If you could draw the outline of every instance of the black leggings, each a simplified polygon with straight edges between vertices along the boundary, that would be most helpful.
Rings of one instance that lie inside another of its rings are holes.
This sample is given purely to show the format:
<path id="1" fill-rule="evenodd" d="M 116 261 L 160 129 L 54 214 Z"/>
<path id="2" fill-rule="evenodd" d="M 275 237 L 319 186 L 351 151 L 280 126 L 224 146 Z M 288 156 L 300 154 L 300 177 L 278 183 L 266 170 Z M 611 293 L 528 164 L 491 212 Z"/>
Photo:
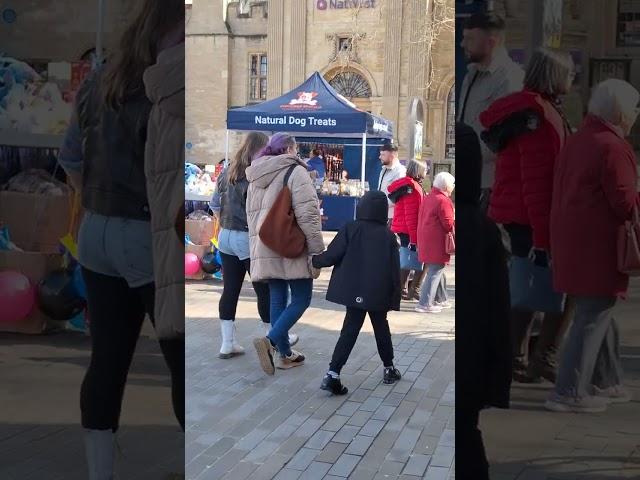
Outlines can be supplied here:
<path id="1" fill-rule="evenodd" d="M 147 313 L 154 324 L 153 312 L 154 306 L 155 287 L 153 283 L 137 288 L 130 288 L 124 278 L 103 275 L 83 268 L 82 273 L 87 289 L 89 321 L 92 348 L 90 364 L 82 384 L 80 398 L 82 425 L 86 429 L 109 430 L 118 430 L 123 396 L 128 373 L 145 316 Z M 160 339 L 160 347 L 171 374 L 172 398 L 174 412 L 183 430 L 185 414 L 185 377 L 184 373 L 185 361 L 185 338 Z"/>
<path id="2" fill-rule="evenodd" d="M 330 365 L 330 370 L 339 374 L 342 368 L 346 363 L 354 346 L 368 312 L 372 324 L 376 340 L 379 355 L 385 367 L 391 367 L 393 364 L 393 349 L 389 325 L 387 319 L 387 312 L 372 312 L 350 307 L 347 307 L 347 310 L 340 336 L 333 353 Z"/>
<path id="3" fill-rule="evenodd" d="M 224 284 L 222 294 L 219 304 L 219 318 L 222 320 L 235 320 L 237 305 L 245 276 L 250 270 L 250 259 L 240 260 L 237 256 L 220 253 L 222 259 L 223 279 Z M 270 323 L 270 296 L 268 283 L 264 282 L 252 282 L 253 287 L 257 296 L 258 309 L 259 315 L 264 323 Z"/>

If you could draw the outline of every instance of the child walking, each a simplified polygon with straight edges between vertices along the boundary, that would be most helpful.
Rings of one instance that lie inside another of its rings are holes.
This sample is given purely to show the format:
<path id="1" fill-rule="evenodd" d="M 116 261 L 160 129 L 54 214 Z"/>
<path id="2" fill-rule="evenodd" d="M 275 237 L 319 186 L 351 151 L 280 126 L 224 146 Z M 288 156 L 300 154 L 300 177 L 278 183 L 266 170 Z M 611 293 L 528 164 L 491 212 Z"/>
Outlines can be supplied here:
<path id="1" fill-rule="evenodd" d="M 401 292 L 399 250 L 396 236 L 387 228 L 388 204 L 386 195 L 379 190 L 365 193 L 358 206 L 356 220 L 343 227 L 324 253 L 313 257 L 312 262 L 315 268 L 334 266 L 326 298 L 331 302 L 343 305 L 347 308 L 342 330 L 331 360 L 329 370 L 322 381 L 321 388 L 337 395 L 345 395 L 349 390 L 340 382 L 340 371 L 347 361 L 368 313 L 372 323 L 378 351 L 384 366 L 384 383 L 392 384 L 401 378 L 401 374 L 393 365 L 393 349 L 387 316 L 388 310 L 400 310 Z"/>

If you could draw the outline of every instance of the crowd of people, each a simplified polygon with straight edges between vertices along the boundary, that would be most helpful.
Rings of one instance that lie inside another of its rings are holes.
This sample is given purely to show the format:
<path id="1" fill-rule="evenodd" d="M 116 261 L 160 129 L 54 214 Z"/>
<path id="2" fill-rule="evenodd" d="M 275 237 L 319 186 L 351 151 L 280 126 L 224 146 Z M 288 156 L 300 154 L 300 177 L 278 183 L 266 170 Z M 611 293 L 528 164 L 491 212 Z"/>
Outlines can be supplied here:
<path id="1" fill-rule="evenodd" d="M 478 197 L 459 197 L 457 206 L 460 216 L 457 262 L 474 270 L 458 275 L 457 354 L 457 394 L 465 401 L 456 403 L 458 437 L 465 441 L 457 453 L 466 459 L 459 472 L 464 478 L 488 479 L 488 465 L 478 425 L 479 412 L 486 407 L 508 408 L 511 383 L 549 381 L 554 384 L 544 406 L 552 412 L 603 412 L 610 404 L 630 401 L 631 397 L 623 382 L 619 351 L 620 341 L 614 309 L 618 300 L 626 296 L 629 276 L 620 259 L 622 244 L 619 240 L 626 223 L 633 221 L 638 205 L 636 157 L 627 137 L 637 118 L 640 93 L 624 80 L 608 79 L 594 87 L 582 125 L 572 126 L 563 111 L 562 100 L 574 83 L 575 67 L 568 52 L 540 47 L 531 57 L 524 71 L 508 57 L 504 44 L 505 21 L 491 12 L 471 15 L 464 27 L 462 44 L 470 64 L 461 89 L 456 131 L 458 183 L 479 191 Z M 542 323 L 536 340 L 530 338 L 536 319 Z"/>
<path id="2" fill-rule="evenodd" d="M 453 252 L 454 215 L 451 197 L 454 187 L 454 177 L 447 173 L 437 174 L 430 194 L 424 191 L 425 165 L 412 159 L 405 168 L 398 159 L 397 146 L 391 143 L 383 145 L 380 150 L 381 170 L 377 190 L 365 194 L 359 201 L 355 220 L 346 224 L 325 249 L 319 202 L 313 179 L 322 169 L 320 151 L 314 150 L 310 162 L 301 158 L 294 138 L 285 133 L 277 133 L 270 137 L 253 131 L 247 135 L 242 145 L 217 180 L 217 190 L 210 205 L 220 222 L 218 245 L 222 257 L 223 291 L 219 305 L 222 344 L 219 357 L 225 359 L 245 353 L 236 335 L 234 322 L 241 286 L 248 272 L 257 298 L 258 311 L 265 328 L 265 335 L 253 340 L 261 367 L 270 376 L 278 369 L 287 369 L 304 365 L 305 355 L 292 347 L 300 339 L 290 331 L 311 304 L 314 279 L 318 278 L 321 268 L 334 267 L 326 296 L 327 300 L 347 307 L 344 324 L 321 388 L 336 394 L 345 394 L 349 390 L 340 382 L 340 373 L 356 341 L 367 313 L 371 319 L 378 349 L 384 367 L 383 382 L 393 383 L 401 378 L 400 372 L 393 366 L 393 350 L 387 315 L 390 310 L 400 310 L 401 297 L 421 301 L 416 310 L 422 313 L 437 313 L 452 306 L 448 301 L 443 270 Z M 290 224 L 280 228 L 279 235 L 286 240 L 275 241 L 269 230 L 281 227 L 281 206 L 284 197 Z"/>

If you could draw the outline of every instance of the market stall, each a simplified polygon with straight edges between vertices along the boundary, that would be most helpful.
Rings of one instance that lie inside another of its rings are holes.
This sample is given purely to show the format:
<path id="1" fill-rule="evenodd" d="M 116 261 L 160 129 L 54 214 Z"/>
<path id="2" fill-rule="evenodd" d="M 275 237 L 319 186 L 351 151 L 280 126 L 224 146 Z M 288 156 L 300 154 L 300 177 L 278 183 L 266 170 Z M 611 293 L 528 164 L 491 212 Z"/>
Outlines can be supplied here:
<path id="1" fill-rule="evenodd" d="M 302 156 L 308 157 L 312 149 L 322 150 L 327 174 L 324 180 L 316 183 L 323 215 L 323 229 L 335 231 L 354 217 L 358 200 L 369 188 L 370 183 L 375 185 L 381 167 L 378 158 L 379 146 L 393 139 L 393 124 L 387 120 L 359 109 L 333 89 L 320 74 L 316 72 L 301 85 L 280 97 L 259 104 L 228 110 L 227 115 L 227 136 L 225 158 L 229 158 L 228 145 L 229 131 L 263 131 L 270 134 L 285 132 L 294 136 L 299 144 Z"/>

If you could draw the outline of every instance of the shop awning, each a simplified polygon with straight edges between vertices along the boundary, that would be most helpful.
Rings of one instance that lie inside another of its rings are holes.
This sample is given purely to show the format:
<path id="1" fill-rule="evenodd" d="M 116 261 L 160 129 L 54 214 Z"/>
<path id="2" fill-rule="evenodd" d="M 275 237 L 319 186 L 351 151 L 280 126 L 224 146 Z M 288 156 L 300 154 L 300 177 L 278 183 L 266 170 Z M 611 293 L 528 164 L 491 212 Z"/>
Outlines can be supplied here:
<path id="1" fill-rule="evenodd" d="M 366 133 L 369 137 L 393 139 L 393 124 L 388 120 L 361 110 L 338 93 L 319 73 L 316 72 L 302 84 L 283 96 L 257 104 L 227 111 L 227 130 L 236 130 L 276 132 L 284 132 L 299 136 L 325 136 L 338 135 L 342 137 L 359 138 Z"/>

